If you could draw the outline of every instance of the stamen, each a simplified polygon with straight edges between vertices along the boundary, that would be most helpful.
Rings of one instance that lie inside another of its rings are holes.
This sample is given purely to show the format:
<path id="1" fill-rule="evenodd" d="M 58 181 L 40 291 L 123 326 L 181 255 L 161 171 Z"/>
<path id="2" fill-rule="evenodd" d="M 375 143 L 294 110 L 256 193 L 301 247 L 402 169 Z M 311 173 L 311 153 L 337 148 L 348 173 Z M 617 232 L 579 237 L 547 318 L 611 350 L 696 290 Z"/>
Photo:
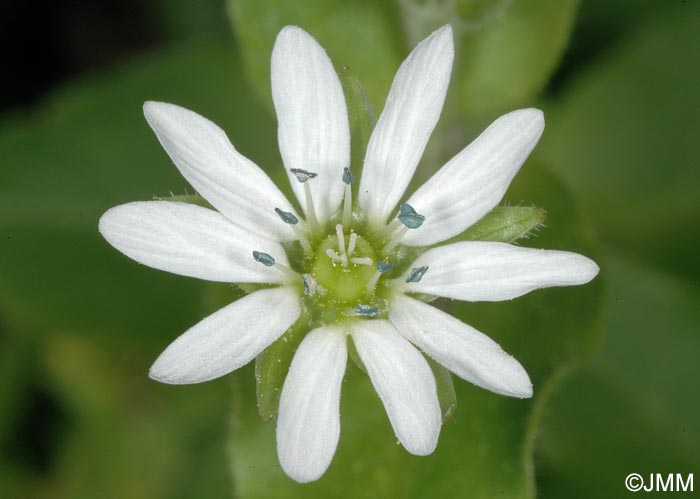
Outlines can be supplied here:
<path id="1" fill-rule="evenodd" d="M 359 315 L 360 315 L 372 318 L 376 317 L 378 314 L 378 307 L 371 307 L 368 305 L 362 304 L 358 304 L 353 310 Z"/>
<path id="2" fill-rule="evenodd" d="M 299 277 L 297 273 L 290 268 L 282 264 L 276 262 L 274 258 L 270 254 L 262 252 L 257 251 L 253 251 L 253 258 L 258 262 L 268 267 L 274 267 L 281 272 L 286 275 L 291 279 L 295 279 Z"/>
<path id="3" fill-rule="evenodd" d="M 370 279 L 367 284 L 367 292 L 370 294 L 374 293 L 376 286 L 377 282 L 381 275 L 387 272 L 393 268 L 393 264 L 387 260 L 377 260 L 376 271 Z"/>
<path id="4" fill-rule="evenodd" d="M 318 223 L 311 193 L 308 180 L 317 177 L 317 173 L 310 172 L 306 170 L 295 168 L 289 169 L 296 177 L 299 182 L 304 185 L 307 219 L 310 225 L 314 226 L 318 226 Z"/>
<path id="5" fill-rule="evenodd" d="M 400 212 L 397 218 L 398 218 L 400 222 L 410 229 L 414 229 L 418 228 L 423 224 L 425 220 L 425 216 L 418 214 L 412 206 L 407 203 L 405 203 L 400 206 Z"/>
<path id="6" fill-rule="evenodd" d="M 308 183 L 304 183 L 305 194 L 306 204 L 306 211 L 308 222 L 313 226 L 318 226 L 318 222 L 316 217 L 315 210 L 310 188 Z"/>
<path id="7" fill-rule="evenodd" d="M 407 283 L 415 283 L 420 282 L 422 278 L 429 268 L 428 266 L 423 266 L 419 268 L 413 268 L 405 281 Z"/>
<path id="8" fill-rule="evenodd" d="M 393 250 L 406 233 L 408 229 L 416 229 L 420 227 L 425 220 L 425 216 L 419 214 L 414 210 L 412 206 L 407 203 L 405 203 L 400 206 L 400 211 L 397 217 L 398 221 L 404 226 L 399 231 L 395 233 L 385 247 L 383 252 L 387 253 Z M 388 226 L 391 227 L 393 223 Z"/>
<path id="9" fill-rule="evenodd" d="M 408 231 L 408 227 L 404 226 L 398 231 L 394 234 L 392 238 L 382 250 L 386 253 L 391 252 L 398 244 L 402 238 L 406 233 Z"/>
<path id="10" fill-rule="evenodd" d="M 343 174 L 342 179 L 345 184 L 344 204 L 342 221 L 343 225 L 348 226 L 349 228 L 352 218 L 352 189 L 351 185 L 354 181 L 354 177 L 348 168 L 346 167 Z"/>
<path id="11" fill-rule="evenodd" d="M 391 234 L 400 227 L 401 227 L 401 223 L 398 219 L 394 219 L 391 223 L 388 224 L 383 228 L 379 230 L 374 233 L 375 237 L 379 239 L 383 239 Z"/>
<path id="12" fill-rule="evenodd" d="M 303 231 L 299 226 L 299 220 L 293 213 L 284 211 L 276 207 L 275 211 L 282 220 L 283 221 L 291 226 L 294 232 L 302 246 L 306 254 L 313 254 L 313 250 L 305 235 Z"/>

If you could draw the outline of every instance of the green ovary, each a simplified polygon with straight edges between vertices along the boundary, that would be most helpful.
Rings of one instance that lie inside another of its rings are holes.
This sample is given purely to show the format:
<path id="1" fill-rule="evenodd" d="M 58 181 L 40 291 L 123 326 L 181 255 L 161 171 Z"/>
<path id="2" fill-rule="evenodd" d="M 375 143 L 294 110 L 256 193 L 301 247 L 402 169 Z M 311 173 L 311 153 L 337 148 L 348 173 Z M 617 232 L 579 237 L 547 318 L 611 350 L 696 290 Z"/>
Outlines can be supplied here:
<path id="1" fill-rule="evenodd" d="M 354 306 L 362 301 L 366 301 L 372 297 L 367 295 L 367 285 L 376 270 L 375 266 L 376 262 L 375 253 L 371 245 L 363 237 L 358 236 L 352 257 L 370 258 L 374 265 L 365 265 L 349 263 L 346 267 L 335 261 L 325 253 L 329 249 L 339 254 L 337 235 L 330 235 L 316 247 L 316 257 L 312 274 L 318 283 L 326 289 L 328 293 L 326 299 L 337 304 L 343 303 Z M 348 234 L 345 235 L 347 241 Z"/>

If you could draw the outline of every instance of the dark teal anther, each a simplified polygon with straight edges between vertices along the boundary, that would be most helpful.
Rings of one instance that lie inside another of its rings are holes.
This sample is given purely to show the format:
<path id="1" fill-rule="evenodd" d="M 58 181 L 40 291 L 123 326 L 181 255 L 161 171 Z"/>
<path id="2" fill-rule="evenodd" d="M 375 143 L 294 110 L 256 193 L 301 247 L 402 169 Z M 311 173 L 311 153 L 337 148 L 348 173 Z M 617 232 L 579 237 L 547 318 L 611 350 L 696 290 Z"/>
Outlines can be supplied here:
<path id="1" fill-rule="evenodd" d="M 386 260 L 378 260 L 377 263 L 377 269 L 380 273 L 384 273 L 387 272 L 393 268 L 393 265 L 390 261 Z"/>
<path id="2" fill-rule="evenodd" d="M 420 282 L 422 278 L 429 268 L 428 266 L 424 266 L 419 268 L 413 268 L 410 273 L 405 282 L 408 283 L 415 283 Z"/>
<path id="3" fill-rule="evenodd" d="M 344 183 L 349 185 L 353 183 L 354 179 L 354 177 L 347 166 L 346 168 L 345 166 L 343 174 L 342 179 Z"/>
<path id="4" fill-rule="evenodd" d="M 290 212 L 286 212 L 278 208 L 275 208 L 275 211 L 284 222 L 288 224 L 294 225 L 298 223 L 299 221 L 297 217 L 293 214 Z"/>
<path id="5" fill-rule="evenodd" d="M 400 206 L 400 212 L 398 218 L 404 225 L 410 229 L 414 229 L 418 228 L 422 225 L 425 220 L 425 216 L 421 215 L 416 212 L 414 208 L 407 203 L 405 203 Z"/>
<path id="6" fill-rule="evenodd" d="M 301 183 L 305 183 L 310 179 L 315 177 L 319 174 L 311 172 L 303 169 L 293 168 L 289 170 L 296 176 L 297 180 Z"/>
<path id="7" fill-rule="evenodd" d="M 376 317 L 378 314 L 378 308 L 363 304 L 358 304 L 354 309 L 357 314 L 365 316 L 372 318 Z"/>
<path id="8" fill-rule="evenodd" d="M 314 277 L 309 274 L 303 274 L 302 278 L 304 290 L 304 294 L 308 296 L 313 296 L 315 293 L 318 285 Z"/>
<path id="9" fill-rule="evenodd" d="M 268 254 L 263 252 L 253 251 L 253 256 L 256 261 L 265 265 L 266 266 L 270 267 L 275 264 L 275 260 L 272 256 Z"/>

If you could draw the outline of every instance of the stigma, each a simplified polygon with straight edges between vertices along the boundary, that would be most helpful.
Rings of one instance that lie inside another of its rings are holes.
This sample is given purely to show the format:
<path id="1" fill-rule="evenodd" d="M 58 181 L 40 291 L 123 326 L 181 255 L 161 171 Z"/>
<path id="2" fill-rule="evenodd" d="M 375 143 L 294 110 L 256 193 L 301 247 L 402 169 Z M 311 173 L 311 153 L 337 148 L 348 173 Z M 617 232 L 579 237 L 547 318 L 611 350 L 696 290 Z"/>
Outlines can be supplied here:
<path id="1" fill-rule="evenodd" d="M 357 235 L 354 231 L 350 233 L 348 243 L 346 248 L 346 243 L 345 236 L 342 224 L 336 224 L 336 232 L 338 252 L 337 252 L 330 248 L 326 249 L 326 255 L 331 258 L 334 262 L 340 263 L 344 267 L 348 267 L 350 263 L 357 265 L 363 265 L 372 266 L 373 262 L 371 258 L 365 257 L 353 257 L 357 242 Z"/>

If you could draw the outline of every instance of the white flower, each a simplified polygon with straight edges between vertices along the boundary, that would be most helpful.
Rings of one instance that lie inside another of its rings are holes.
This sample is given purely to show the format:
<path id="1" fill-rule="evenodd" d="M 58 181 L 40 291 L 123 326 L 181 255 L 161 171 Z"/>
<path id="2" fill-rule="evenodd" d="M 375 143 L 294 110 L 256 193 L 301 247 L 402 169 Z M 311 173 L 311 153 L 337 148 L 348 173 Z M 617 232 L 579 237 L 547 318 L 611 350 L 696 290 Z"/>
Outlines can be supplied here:
<path id="1" fill-rule="evenodd" d="M 277 426 L 277 449 L 282 468 L 292 478 L 302 483 L 318 479 L 331 463 L 339 439 L 341 386 L 347 362 L 347 339 L 350 335 L 400 442 L 412 454 L 425 455 L 434 451 L 442 424 L 434 376 L 420 350 L 469 382 L 503 395 L 523 398 L 532 396 L 531 381 L 521 365 L 484 334 L 417 298 L 418 294 L 472 301 L 508 300 L 539 288 L 587 283 L 599 272 L 595 262 L 574 253 L 524 248 L 498 242 L 464 242 L 432 247 L 464 231 L 499 203 L 510 182 L 539 139 L 544 127 L 543 114 L 537 109 L 518 110 L 501 117 L 399 206 L 442 108 L 453 62 L 452 30 L 446 25 L 419 44 L 401 65 L 369 143 L 354 205 L 348 117 L 342 88 L 327 54 L 311 36 L 295 26 L 281 30 L 272 53 L 272 91 L 279 122 L 279 148 L 301 211 L 297 211 L 262 170 L 235 150 L 221 129 L 196 113 L 171 104 L 148 102 L 143 106 L 146 118 L 182 175 L 217 211 L 172 201 L 135 202 L 111 208 L 100 220 L 99 231 L 116 248 L 139 263 L 178 274 L 212 281 L 269 284 L 226 306 L 189 329 L 164 351 L 151 368 L 151 378 L 173 384 L 197 383 L 220 377 L 248 363 L 301 319 L 310 329 L 295 353 L 281 394 Z"/>

